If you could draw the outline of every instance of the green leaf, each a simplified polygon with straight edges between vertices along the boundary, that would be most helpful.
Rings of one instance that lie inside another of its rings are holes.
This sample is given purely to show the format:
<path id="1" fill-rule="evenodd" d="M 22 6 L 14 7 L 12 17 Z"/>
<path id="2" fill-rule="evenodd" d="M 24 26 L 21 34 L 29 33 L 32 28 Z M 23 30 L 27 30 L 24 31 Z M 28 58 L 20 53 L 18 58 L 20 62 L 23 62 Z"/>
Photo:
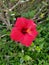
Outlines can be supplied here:
<path id="1" fill-rule="evenodd" d="M 25 62 L 26 61 L 28 61 L 32 59 L 30 56 L 26 55 L 24 57 Z"/>

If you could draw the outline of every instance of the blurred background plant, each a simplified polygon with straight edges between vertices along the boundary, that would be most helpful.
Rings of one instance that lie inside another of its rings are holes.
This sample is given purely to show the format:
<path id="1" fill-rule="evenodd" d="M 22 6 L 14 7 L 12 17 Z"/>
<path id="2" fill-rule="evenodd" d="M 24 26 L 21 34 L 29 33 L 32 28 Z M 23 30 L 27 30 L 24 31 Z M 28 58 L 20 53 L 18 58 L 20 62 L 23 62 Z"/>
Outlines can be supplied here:
<path id="1" fill-rule="evenodd" d="M 0 65 L 49 65 L 49 0 L 0 0 Z M 16 43 L 10 39 L 9 34 L 10 36 L 10 31 L 15 22 L 15 21 L 17 17 L 25 17 L 31 19 L 33 19 L 37 25 L 37 29 L 39 32 L 39 34 L 35 41 L 33 42 L 31 46 L 27 48 L 17 43 Z"/>

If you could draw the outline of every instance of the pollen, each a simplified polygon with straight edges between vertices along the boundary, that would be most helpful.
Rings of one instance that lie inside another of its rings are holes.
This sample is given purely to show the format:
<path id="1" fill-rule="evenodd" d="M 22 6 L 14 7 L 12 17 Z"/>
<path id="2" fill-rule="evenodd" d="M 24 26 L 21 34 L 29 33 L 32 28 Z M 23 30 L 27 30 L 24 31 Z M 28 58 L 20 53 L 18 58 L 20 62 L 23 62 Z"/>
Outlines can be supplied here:
<path id="1" fill-rule="evenodd" d="M 29 30 L 28 28 L 26 32 L 30 34 L 31 32 L 30 28 Z"/>

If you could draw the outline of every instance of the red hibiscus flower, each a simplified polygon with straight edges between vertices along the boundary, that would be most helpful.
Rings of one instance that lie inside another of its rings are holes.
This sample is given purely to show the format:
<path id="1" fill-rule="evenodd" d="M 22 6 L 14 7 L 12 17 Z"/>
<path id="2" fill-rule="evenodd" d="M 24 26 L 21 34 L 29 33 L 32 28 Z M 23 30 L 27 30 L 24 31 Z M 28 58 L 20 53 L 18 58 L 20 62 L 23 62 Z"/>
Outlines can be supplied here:
<path id="1" fill-rule="evenodd" d="M 37 30 L 36 29 L 36 25 L 33 20 L 25 19 L 27 18 L 19 17 L 21 18 L 17 18 L 16 22 L 13 28 L 12 28 L 10 36 L 12 40 L 19 42 L 23 45 L 27 47 L 31 45 L 32 41 L 34 41 L 36 37 L 38 34 Z"/>

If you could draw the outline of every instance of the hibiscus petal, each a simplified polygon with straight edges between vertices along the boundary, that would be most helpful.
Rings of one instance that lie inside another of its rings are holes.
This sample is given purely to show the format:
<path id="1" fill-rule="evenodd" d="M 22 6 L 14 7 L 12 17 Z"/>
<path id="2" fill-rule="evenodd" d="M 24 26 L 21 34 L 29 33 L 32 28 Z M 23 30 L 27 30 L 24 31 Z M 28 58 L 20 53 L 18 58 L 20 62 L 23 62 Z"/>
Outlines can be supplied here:
<path id="1" fill-rule="evenodd" d="M 25 36 L 18 30 L 16 29 L 18 28 L 14 27 L 13 28 L 11 32 L 10 36 L 12 40 L 20 42 L 23 38 Z"/>
<path id="2" fill-rule="evenodd" d="M 37 25 L 35 24 L 33 20 L 28 20 L 28 25 L 26 26 L 30 29 L 35 29 Z"/>
<path id="3" fill-rule="evenodd" d="M 17 18 L 16 22 L 14 26 L 18 28 L 16 29 L 20 29 L 20 30 L 24 27 L 26 27 L 26 22 L 25 24 L 26 19 L 22 17 L 21 18 Z"/>
<path id="4" fill-rule="evenodd" d="M 32 41 L 34 41 L 36 37 L 38 34 L 38 32 L 36 30 L 36 28 L 32 33 L 28 34 L 27 33 L 21 41 L 21 45 L 22 44 L 27 47 L 31 45 Z"/>
<path id="5" fill-rule="evenodd" d="M 33 38 L 31 35 L 28 34 L 27 33 L 21 42 L 21 44 L 27 47 L 31 45 Z"/>
<path id="6" fill-rule="evenodd" d="M 33 20 L 28 19 L 21 17 L 19 18 L 17 18 L 16 22 L 11 32 L 10 36 L 12 40 L 20 42 L 21 44 L 27 47 L 31 45 L 32 41 L 34 41 L 36 37 L 38 34 L 37 29 L 36 31 L 36 26 L 37 26 L 34 22 Z M 25 31 L 25 35 L 24 33 Z M 27 33 L 26 34 L 26 32 L 27 32 Z"/>
<path id="7" fill-rule="evenodd" d="M 32 33 L 31 33 L 33 37 L 33 41 L 34 41 L 38 34 L 37 30 L 36 29 L 32 30 Z"/>

